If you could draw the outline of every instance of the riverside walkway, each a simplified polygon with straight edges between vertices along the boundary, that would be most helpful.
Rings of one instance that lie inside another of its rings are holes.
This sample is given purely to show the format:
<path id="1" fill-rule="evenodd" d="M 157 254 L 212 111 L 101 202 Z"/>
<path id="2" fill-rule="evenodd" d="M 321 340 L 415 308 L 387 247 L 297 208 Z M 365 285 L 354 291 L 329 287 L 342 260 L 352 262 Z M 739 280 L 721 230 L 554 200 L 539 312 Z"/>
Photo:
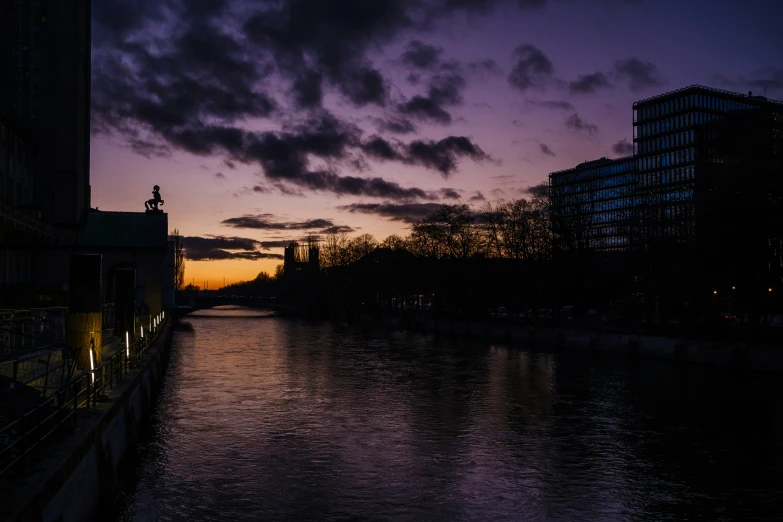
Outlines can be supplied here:
<path id="1" fill-rule="evenodd" d="M 41 400 L 36 407 L 0 425 L 0 520 L 89 520 L 110 500 L 117 468 L 136 439 L 138 427 L 148 416 L 155 392 L 163 378 L 171 336 L 171 322 L 167 317 L 151 332 L 132 341 L 113 337 L 103 348 L 103 360 L 69 381 L 66 385 Z"/>

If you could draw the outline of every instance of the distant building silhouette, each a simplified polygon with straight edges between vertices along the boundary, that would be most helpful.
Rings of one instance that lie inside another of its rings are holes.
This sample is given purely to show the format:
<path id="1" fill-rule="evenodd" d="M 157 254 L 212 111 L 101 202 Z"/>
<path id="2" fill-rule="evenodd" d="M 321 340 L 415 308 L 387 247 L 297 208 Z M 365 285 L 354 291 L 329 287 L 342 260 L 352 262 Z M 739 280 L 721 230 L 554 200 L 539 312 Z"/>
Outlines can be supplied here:
<path id="1" fill-rule="evenodd" d="M 315 236 L 309 236 L 302 245 L 296 241 L 292 241 L 289 245 L 284 248 L 284 276 L 287 280 L 292 281 L 307 275 L 320 272 L 320 249 L 318 245 L 318 238 Z"/>

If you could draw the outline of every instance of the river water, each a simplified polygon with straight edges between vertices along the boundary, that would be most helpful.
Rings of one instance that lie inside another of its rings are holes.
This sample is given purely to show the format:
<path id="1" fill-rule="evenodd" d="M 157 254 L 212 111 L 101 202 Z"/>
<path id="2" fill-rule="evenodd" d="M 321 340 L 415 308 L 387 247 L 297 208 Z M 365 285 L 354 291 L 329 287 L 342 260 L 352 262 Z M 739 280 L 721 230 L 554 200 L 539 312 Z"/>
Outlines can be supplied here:
<path id="1" fill-rule="evenodd" d="M 207 311 L 189 321 L 193 329 L 176 331 L 168 374 L 147 439 L 139 449 L 130 484 L 114 505 L 116 521 L 397 520 L 778 520 L 783 511 L 783 428 L 781 379 L 766 375 L 736 375 L 725 370 L 606 355 L 541 349 L 407 333 L 374 332 L 271 316 L 245 308 Z"/>

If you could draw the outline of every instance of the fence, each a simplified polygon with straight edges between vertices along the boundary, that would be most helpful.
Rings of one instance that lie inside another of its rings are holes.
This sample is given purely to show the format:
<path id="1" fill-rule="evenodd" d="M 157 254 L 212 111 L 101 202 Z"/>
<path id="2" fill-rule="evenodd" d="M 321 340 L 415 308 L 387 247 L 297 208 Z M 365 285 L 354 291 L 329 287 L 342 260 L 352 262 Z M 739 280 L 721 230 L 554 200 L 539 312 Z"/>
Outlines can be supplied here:
<path id="1" fill-rule="evenodd" d="M 0 310 L 0 359 L 18 354 L 60 345 L 64 343 L 66 334 L 65 327 L 65 319 L 67 312 L 67 308 L 43 308 L 24 310 Z"/>
<path id="2" fill-rule="evenodd" d="M 155 331 L 135 340 L 124 348 L 116 352 L 93 368 L 55 392 L 47 398 L 34 409 L 10 421 L 0 428 L 0 477 L 11 470 L 44 441 L 70 427 L 75 427 L 79 416 L 79 410 L 93 406 L 107 398 L 107 391 L 113 389 L 118 382 L 139 363 L 147 353 L 152 342 L 161 330 L 159 326 Z"/>

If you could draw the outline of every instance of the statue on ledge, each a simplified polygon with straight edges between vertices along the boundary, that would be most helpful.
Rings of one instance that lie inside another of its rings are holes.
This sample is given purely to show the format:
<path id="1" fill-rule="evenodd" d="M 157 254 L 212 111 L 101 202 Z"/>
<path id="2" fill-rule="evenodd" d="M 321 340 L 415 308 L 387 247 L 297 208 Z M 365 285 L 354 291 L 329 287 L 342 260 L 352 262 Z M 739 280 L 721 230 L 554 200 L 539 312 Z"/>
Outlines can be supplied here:
<path id="1" fill-rule="evenodd" d="M 161 199 L 160 192 L 160 187 L 157 185 L 155 185 L 152 194 L 153 194 L 153 198 L 146 201 L 145 206 L 147 212 L 162 213 L 162 210 L 158 209 L 158 205 L 163 205 L 165 201 Z"/>

